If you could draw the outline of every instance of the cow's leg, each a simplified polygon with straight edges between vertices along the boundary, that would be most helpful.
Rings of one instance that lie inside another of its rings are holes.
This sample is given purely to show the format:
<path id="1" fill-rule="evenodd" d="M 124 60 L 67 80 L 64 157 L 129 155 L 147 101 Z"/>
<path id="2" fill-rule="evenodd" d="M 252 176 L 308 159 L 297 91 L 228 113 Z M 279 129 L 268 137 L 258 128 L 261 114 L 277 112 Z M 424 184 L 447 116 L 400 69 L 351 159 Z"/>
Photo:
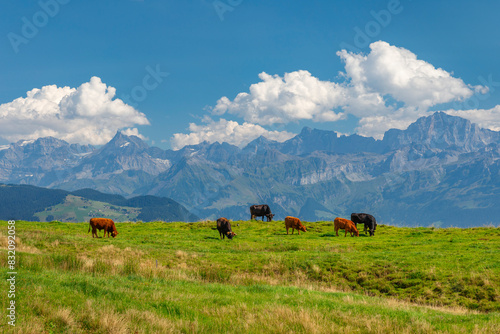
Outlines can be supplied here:
<path id="1" fill-rule="evenodd" d="M 286 226 L 287 236 L 289 233 L 289 228 L 290 227 Z"/>
<path id="2" fill-rule="evenodd" d="M 338 231 L 339 230 L 336 226 L 335 228 L 336 236 L 339 236 Z"/>

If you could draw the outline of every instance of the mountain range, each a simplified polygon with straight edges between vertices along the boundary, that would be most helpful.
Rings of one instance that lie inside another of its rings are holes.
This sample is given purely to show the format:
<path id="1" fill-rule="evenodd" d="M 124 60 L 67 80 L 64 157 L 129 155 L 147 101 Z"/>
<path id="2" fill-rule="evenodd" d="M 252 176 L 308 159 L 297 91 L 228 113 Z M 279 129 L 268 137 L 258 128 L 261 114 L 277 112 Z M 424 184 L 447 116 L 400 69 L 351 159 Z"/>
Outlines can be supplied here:
<path id="1" fill-rule="evenodd" d="M 356 135 L 344 136 L 331 131 L 305 128 L 293 138 L 281 143 L 260 137 L 241 148 L 225 143 L 203 143 L 185 147 L 177 151 L 150 147 L 138 137 L 125 135 L 120 132 L 107 144 L 98 148 L 87 145 L 69 144 L 61 140 L 48 137 L 30 141 L 21 141 L 0 148 L 0 183 L 26 184 L 71 191 L 88 188 L 129 197 L 149 195 L 171 198 L 199 217 L 212 219 L 222 216 L 232 219 L 249 219 L 249 206 L 253 204 L 269 204 L 277 219 L 292 215 L 307 221 L 330 220 L 337 216 L 349 217 L 352 212 L 370 212 L 382 223 L 404 226 L 455 226 L 459 227 L 498 224 L 500 209 L 500 132 L 484 129 L 462 118 L 438 112 L 430 116 L 420 118 L 405 130 L 392 129 L 386 132 L 382 141 Z"/>

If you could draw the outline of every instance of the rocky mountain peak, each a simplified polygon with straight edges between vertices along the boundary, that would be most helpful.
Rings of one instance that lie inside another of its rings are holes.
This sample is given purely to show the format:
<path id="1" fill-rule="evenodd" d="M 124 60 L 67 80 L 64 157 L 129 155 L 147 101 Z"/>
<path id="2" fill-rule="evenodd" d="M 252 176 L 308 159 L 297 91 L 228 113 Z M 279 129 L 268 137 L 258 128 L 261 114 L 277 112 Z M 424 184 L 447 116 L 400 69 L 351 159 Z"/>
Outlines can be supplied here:
<path id="1" fill-rule="evenodd" d="M 473 151 L 500 140 L 500 133 L 480 128 L 478 125 L 460 117 L 452 116 L 442 112 L 437 112 L 429 116 L 420 118 L 409 126 L 406 130 L 391 129 L 386 132 L 383 141 L 390 149 L 395 149 L 410 145 L 421 144 L 433 149 L 443 150 L 450 148 L 466 152 Z"/>
<path id="2" fill-rule="evenodd" d="M 130 136 L 124 134 L 120 131 L 118 131 L 111 141 L 106 144 L 101 148 L 101 152 L 115 154 L 121 151 L 122 153 L 127 154 L 137 153 L 145 151 L 149 149 L 149 145 L 140 138 L 132 135 Z"/>

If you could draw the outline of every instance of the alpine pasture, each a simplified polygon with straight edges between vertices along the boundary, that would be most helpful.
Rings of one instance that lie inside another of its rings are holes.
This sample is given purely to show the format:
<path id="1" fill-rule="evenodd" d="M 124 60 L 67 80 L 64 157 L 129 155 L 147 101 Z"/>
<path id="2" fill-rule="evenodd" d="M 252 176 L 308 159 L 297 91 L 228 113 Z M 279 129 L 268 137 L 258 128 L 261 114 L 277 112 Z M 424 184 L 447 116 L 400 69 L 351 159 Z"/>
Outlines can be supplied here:
<path id="1" fill-rule="evenodd" d="M 336 237 L 332 221 L 303 222 L 308 232 L 287 235 L 284 221 L 231 221 L 231 227 L 237 235 L 232 240 L 220 239 L 215 222 L 177 223 L 146 223 L 116 222 L 117 238 L 92 238 L 88 223 L 34 222 L 16 221 L 16 327 L 8 326 L 5 316 L 0 325 L 0 332 L 26 333 L 500 333 L 500 227 L 467 228 L 409 228 L 378 225 L 374 236 L 365 235 L 361 228 L 359 237 Z M 0 221 L 0 242 L 3 277 L 7 278 L 7 221 Z M 2 279 L 1 309 L 7 309 L 7 281 Z"/>

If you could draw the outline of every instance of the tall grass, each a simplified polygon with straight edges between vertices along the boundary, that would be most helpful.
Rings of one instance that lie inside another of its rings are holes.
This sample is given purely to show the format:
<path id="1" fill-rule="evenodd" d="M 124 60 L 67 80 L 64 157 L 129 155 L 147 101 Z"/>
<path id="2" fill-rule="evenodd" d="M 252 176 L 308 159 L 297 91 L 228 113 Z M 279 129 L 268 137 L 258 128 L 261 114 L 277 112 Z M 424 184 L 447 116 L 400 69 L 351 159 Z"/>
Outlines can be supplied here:
<path id="1" fill-rule="evenodd" d="M 309 232 L 287 237 L 283 222 L 235 222 L 232 227 L 238 235 L 234 240 L 220 240 L 218 232 L 211 229 L 216 223 L 152 223 L 148 224 L 118 223 L 119 236 L 114 239 L 93 239 L 87 232 L 88 224 L 16 222 L 17 236 L 22 240 L 17 253 L 18 325 L 15 330 L 20 333 L 204 333 L 208 332 L 241 333 L 284 332 L 325 333 L 431 333 L 435 332 L 464 333 L 500 333 L 500 229 L 492 227 L 468 229 L 404 228 L 379 225 L 375 237 L 334 237 L 332 222 L 306 223 Z M 0 221 L 0 248 L 5 249 L 6 224 Z M 0 262 L 6 273 L 6 250 L 1 250 Z M 1 296 L 2 308 L 6 307 L 6 294 Z M 3 322 L 0 331 L 11 330 Z M 2 291 L 6 291 L 6 281 L 2 279 Z"/>

